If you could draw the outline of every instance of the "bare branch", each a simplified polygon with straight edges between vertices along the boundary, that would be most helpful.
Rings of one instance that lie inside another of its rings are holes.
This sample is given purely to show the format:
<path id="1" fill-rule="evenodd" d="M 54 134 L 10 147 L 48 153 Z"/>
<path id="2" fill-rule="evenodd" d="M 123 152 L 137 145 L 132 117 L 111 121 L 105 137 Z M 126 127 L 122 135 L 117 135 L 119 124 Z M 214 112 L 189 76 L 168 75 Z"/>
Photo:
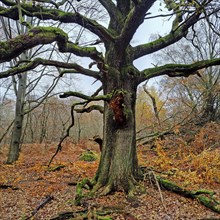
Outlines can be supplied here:
<path id="1" fill-rule="evenodd" d="M 63 23 L 74 23 L 78 24 L 87 29 L 98 36 L 105 42 L 111 40 L 109 41 L 114 41 L 114 38 L 110 32 L 103 26 L 94 20 L 88 18 L 84 16 L 79 13 L 75 13 L 67 12 L 57 9 L 52 9 L 44 8 L 41 6 L 37 6 L 33 7 L 33 6 L 29 4 L 21 3 L 22 11 L 23 15 L 26 15 L 30 17 L 35 17 L 40 19 L 41 20 L 50 20 L 59 21 Z M 10 18 L 14 20 L 19 20 L 19 16 L 17 8 L 17 6 L 14 6 L 9 8 L 5 8 L 0 6 L 0 16 L 6 17 Z"/>
<path id="2" fill-rule="evenodd" d="M 72 70 L 66 71 L 61 71 L 60 76 L 68 72 L 74 73 L 78 73 L 92 77 L 93 77 L 100 80 L 101 79 L 99 73 L 100 72 L 98 72 L 83 68 L 83 67 L 75 63 L 69 63 L 61 62 L 53 60 L 47 60 L 39 58 L 37 58 L 32 61 L 27 61 L 26 60 L 27 64 L 16 66 L 4 72 L 1 72 L 0 74 L 0 78 L 5 78 L 11 76 L 28 71 L 33 69 L 40 65 L 47 66 L 53 66 L 61 68 L 70 69 Z"/>
<path id="3" fill-rule="evenodd" d="M 65 98 L 73 96 L 76 97 L 81 98 L 88 101 L 101 101 L 99 100 L 109 101 L 111 99 L 111 95 L 107 95 L 93 96 L 95 97 L 91 96 L 88 96 L 78 92 L 68 91 L 70 92 L 66 92 L 60 95 L 60 98 Z"/>
<path id="4" fill-rule="evenodd" d="M 107 11 L 111 17 L 114 17 L 114 19 L 118 19 L 116 18 L 120 15 L 117 13 L 119 13 L 117 8 L 111 0 L 99 0 L 99 1 L 102 5 Z"/>
<path id="5" fill-rule="evenodd" d="M 71 122 L 66 131 L 66 134 L 62 137 L 60 138 L 60 142 L 58 143 L 57 148 L 55 152 L 51 158 L 48 164 L 48 168 L 49 167 L 53 160 L 56 156 L 58 153 L 59 152 L 62 150 L 62 145 L 64 140 L 70 135 L 70 131 L 73 126 L 75 125 L 74 112 L 75 105 L 73 104 L 71 107 Z"/>
<path id="6" fill-rule="evenodd" d="M 167 75 L 170 77 L 183 77 L 181 76 L 187 77 L 194 74 L 198 74 L 197 70 L 209 67 L 211 66 L 220 65 L 220 58 L 214 58 L 216 59 L 209 60 L 205 60 L 196 62 L 192 64 L 168 64 L 161 66 L 147 69 L 142 71 L 141 73 L 141 77 L 139 78 L 140 82 L 142 82 L 148 79 L 158 76 Z"/>
<path id="7" fill-rule="evenodd" d="M 124 24 L 123 28 L 119 37 L 118 36 L 118 41 L 120 45 L 120 46 L 125 47 L 129 44 L 137 29 L 144 20 L 144 18 L 146 13 L 151 7 L 156 0 L 144 0 L 142 1 L 130 10 L 130 13 L 128 14 Z"/>
<path id="8" fill-rule="evenodd" d="M 14 119 L 8 126 L 3 134 L 1 135 L 0 140 L 0 144 L 2 142 L 4 138 L 10 130 L 13 124 L 14 124 Z"/>
<path id="9" fill-rule="evenodd" d="M 95 110 L 100 112 L 102 115 L 104 113 L 104 109 L 103 106 L 97 105 L 92 105 L 86 108 L 79 109 L 75 109 L 76 112 L 79 113 L 89 113 Z"/>
<path id="10" fill-rule="evenodd" d="M 16 57 L 26 50 L 42 44 L 49 44 L 53 42 L 57 42 L 58 48 L 60 52 L 68 52 L 73 53 L 78 56 L 84 57 L 85 56 L 98 61 L 102 60 L 101 54 L 97 51 L 95 47 L 81 47 L 75 44 L 68 41 L 68 37 L 66 33 L 60 29 L 59 28 L 47 27 L 36 27 L 32 29 L 26 34 L 20 35 L 19 36 L 9 40 L 5 42 L 0 42 L 0 62 L 10 61 L 12 59 Z"/>
<path id="11" fill-rule="evenodd" d="M 145 55 L 155 52 L 164 48 L 180 40 L 181 38 L 186 37 L 189 28 L 193 26 L 199 19 L 199 18 L 202 13 L 202 5 L 200 8 L 196 9 L 196 11 L 183 22 L 182 21 L 181 25 L 176 28 L 173 29 L 170 33 L 163 37 L 161 37 L 156 40 L 155 40 L 152 42 L 140 45 L 137 46 L 133 48 L 134 56 L 134 60 L 139 58 Z"/>

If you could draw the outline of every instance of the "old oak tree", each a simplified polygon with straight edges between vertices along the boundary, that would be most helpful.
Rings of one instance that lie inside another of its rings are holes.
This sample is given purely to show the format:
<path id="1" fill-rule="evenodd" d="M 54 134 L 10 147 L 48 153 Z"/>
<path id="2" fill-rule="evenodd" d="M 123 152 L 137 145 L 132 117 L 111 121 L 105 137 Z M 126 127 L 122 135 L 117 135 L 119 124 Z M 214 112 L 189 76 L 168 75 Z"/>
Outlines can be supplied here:
<path id="1" fill-rule="evenodd" d="M 62 94 L 61 98 L 73 96 L 79 97 L 87 101 L 104 100 L 104 106 L 103 114 L 104 120 L 102 152 L 98 169 L 94 181 L 93 192 L 105 194 L 115 190 L 122 190 L 132 195 L 136 187 L 139 176 L 138 163 L 136 149 L 135 118 L 135 106 L 137 87 L 140 83 L 155 77 L 165 75 L 172 77 L 187 77 L 195 73 L 200 69 L 220 64 L 220 58 L 205 60 L 199 60 L 191 64 L 169 64 L 147 68 L 141 71 L 133 64 L 135 60 L 160 50 L 186 37 L 189 30 L 201 19 L 206 19 L 209 23 L 209 16 L 218 16 L 220 7 L 218 0 L 199 0 L 195 1 L 181 0 L 166 0 L 162 1 L 156 0 L 98 0 L 96 6 L 102 9 L 106 14 L 108 22 L 104 25 L 93 17 L 87 12 L 91 4 L 86 1 L 65 0 L 55 1 L 48 0 L 31 2 L 21 1 L 2 0 L 0 6 L 0 16 L 13 20 L 17 20 L 29 28 L 28 32 L 8 40 L 0 42 L 0 62 L 5 63 L 17 57 L 27 50 L 40 45 L 48 45 L 56 42 L 57 52 L 71 54 L 76 56 L 90 58 L 91 62 L 88 68 L 76 62 L 67 62 L 57 59 L 48 60 L 46 55 L 41 57 L 22 61 L 12 68 L 6 69 L 0 73 L 0 79 L 32 70 L 40 66 L 52 66 L 57 68 L 61 77 L 66 73 L 76 73 L 92 77 L 102 83 L 102 95 L 96 94 L 90 97 L 76 92 L 66 91 Z M 161 7 L 165 8 L 168 20 L 173 26 L 167 35 L 159 36 L 156 40 L 135 46 L 130 45 L 134 35 L 145 19 L 152 19 L 156 16 L 151 16 L 150 10 L 157 1 L 161 2 Z M 91 33 L 96 39 L 93 44 L 84 46 L 77 42 L 72 41 L 69 35 L 73 35 L 72 30 L 58 28 L 60 24 L 76 24 Z M 40 26 L 34 27 L 23 20 L 24 16 L 41 20 Z M 100 51 L 96 44 L 103 45 L 104 50 Z M 87 9 L 80 12 L 80 3 Z M 215 31 L 215 27 L 210 23 L 210 27 Z M 95 105 L 93 109 L 98 109 Z"/>

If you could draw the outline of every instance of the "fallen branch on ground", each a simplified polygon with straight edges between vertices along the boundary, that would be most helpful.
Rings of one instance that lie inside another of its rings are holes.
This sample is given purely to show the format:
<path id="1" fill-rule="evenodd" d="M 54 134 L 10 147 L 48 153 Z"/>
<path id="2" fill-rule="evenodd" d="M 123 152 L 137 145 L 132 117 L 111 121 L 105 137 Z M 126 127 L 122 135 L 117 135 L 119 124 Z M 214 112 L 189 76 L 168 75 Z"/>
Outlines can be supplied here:
<path id="1" fill-rule="evenodd" d="M 48 170 L 49 172 L 53 172 L 61 170 L 63 168 L 65 168 L 65 165 L 56 165 L 52 167 L 49 167 Z"/>
<path id="2" fill-rule="evenodd" d="M 153 175 L 154 180 L 156 184 L 157 188 L 159 192 L 162 204 L 165 210 L 166 212 L 167 210 L 166 205 L 165 205 L 163 197 L 161 190 L 160 184 L 159 183 L 157 179 L 157 177 L 153 171 L 152 171 L 148 174 L 150 175 L 148 176 Z"/>
<path id="3" fill-rule="evenodd" d="M 52 200 L 53 200 L 53 197 L 52 196 L 48 196 L 42 201 L 44 202 L 42 202 L 38 205 L 34 211 L 32 211 L 31 215 L 24 220 L 27 220 L 32 219 L 33 216 L 42 208 L 48 203 Z"/>
<path id="4" fill-rule="evenodd" d="M 0 184 L 0 189 L 6 189 L 11 188 L 13 190 L 18 190 L 19 188 L 12 185 Z"/>

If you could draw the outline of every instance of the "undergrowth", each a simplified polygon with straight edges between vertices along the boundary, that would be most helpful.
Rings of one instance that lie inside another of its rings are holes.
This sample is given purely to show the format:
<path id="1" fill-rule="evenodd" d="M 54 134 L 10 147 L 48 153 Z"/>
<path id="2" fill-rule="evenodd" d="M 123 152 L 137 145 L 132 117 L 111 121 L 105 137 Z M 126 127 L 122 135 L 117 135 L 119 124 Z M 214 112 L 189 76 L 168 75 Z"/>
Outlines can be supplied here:
<path id="1" fill-rule="evenodd" d="M 165 138 L 165 140 L 157 140 L 156 143 L 155 154 L 150 161 L 141 161 L 151 167 L 160 171 L 170 178 L 174 179 L 181 183 L 184 187 L 196 187 L 201 186 L 208 183 L 213 185 L 220 184 L 220 144 L 219 125 L 214 123 L 210 123 L 205 126 L 201 128 L 197 134 L 193 137 L 190 143 L 185 140 L 185 136 L 181 136 L 181 134 L 176 134 L 171 137 Z"/>

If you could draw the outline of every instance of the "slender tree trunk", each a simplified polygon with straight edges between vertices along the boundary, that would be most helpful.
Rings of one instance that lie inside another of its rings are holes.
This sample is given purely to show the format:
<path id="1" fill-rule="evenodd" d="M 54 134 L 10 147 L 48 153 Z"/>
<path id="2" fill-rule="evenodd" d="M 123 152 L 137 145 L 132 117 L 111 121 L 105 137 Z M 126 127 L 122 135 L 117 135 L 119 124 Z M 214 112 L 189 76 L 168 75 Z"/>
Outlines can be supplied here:
<path id="1" fill-rule="evenodd" d="M 77 138 L 77 143 L 79 143 L 81 139 L 81 132 L 82 132 L 80 118 L 82 117 L 78 116 L 77 117 L 77 123 L 78 127 Z"/>
<path id="2" fill-rule="evenodd" d="M 27 75 L 27 73 L 22 73 L 24 74 L 19 75 L 19 79 L 18 86 L 16 101 L 15 118 L 10 145 L 7 161 L 8 164 L 10 164 L 14 162 L 18 159 L 19 155 L 20 149 L 21 140 L 23 123 L 24 113 L 24 106 L 26 89 Z"/>
<path id="3" fill-rule="evenodd" d="M 96 191 L 101 188 L 102 188 L 101 194 L 106 194 L 112 191 L 117 190 L 122 190 L 129 193 L 133 190 L 136 183 L 135 179 L 138 174 L 138 166 L 136 148 L 135 121 L 135 108 L 136 90 L 136 86 L 132 81 L 126 80 L 128 81 L 122 81 L 119 83 L 112 82 L 112 83 L 108 81 L 108 85 L 104 88 L 104 92 L 108 93 L 112 92 L 112 98 L 109 103 L 105 103 L 104 110 L 104 128 L 103 147 L 99 167 L 97 171 L 96 178 L 97 183 L 94 189 Z M 120 84 L 120 87 L 116 87 Z"/>
<path id="4" fill-rule="evenodd" d="M 50 112 L 49 112 L 48 108 L 47 99 L 45 103 L 44 103 L 41 115 L 41 119 L 40 134 L 39 142 L 40 144 L 44 142 L 42 141 L 45 141 L 47 136 L 47 125 Z"/>
<path id="5" fill-rule="evenodd" d="M 11 139 L 8 156 L 7 161 L 6 163 L 10 164 L 18 160 L 22 138 L 22 131 L 24 115 L 24 110 L 25 98 L 27 86 L 27 71 L 23 73 L 18 75 L 18 86 L 16 96 L 16 100 L 15 117 L 14 124 L 13 126 Z M 20 33 L 26 33 L 28 29 L 24 26 L 17 24 L 18 29 Z M 27 60 L 28 54 L 27 52 L 23 52 L 20 56 L 21 60 Z"/>

